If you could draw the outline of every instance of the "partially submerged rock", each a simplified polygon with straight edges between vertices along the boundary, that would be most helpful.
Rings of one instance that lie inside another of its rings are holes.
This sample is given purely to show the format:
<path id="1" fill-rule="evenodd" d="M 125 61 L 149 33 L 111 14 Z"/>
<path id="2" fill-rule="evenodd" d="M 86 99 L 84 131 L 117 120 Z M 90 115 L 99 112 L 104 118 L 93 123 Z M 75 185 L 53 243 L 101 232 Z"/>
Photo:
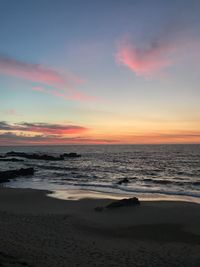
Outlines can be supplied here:
<path id="1" fill-rule="evenodd" d="M 74 158 L 81 157 L 81 155 L 74 152 L 70 153 L 66 153 L 62 154 L 63 157 L 66 158 L 64 157 Z"/>
<path id="2" fill-rule="evenodd" d="M 23 159 L 11 158 L 0 158 L 0 161 L 13 162 L 23 162 L 24 160 Z"/>
<path id="3" fill-rule="evenodd" d="M 130 182 L 128 178 L 124 178 L 122 179 L 117 182 L 118 185 L 125 184 L 129 183 Z"/>
<path id="4" fill-rule="evenodd" d="M 119 200 L 113 202 L 107 205 L 106 208 L 110 209 L 122 207 L 128 207 L 138 205 L 140 205 L 140 202 L 138 198 L 134 197 L 132 198 L 126 198 Z"/>
<path id="5" fill-rule="evenodd" d="M 7 153 L 6 153 L 5 157 L 8 157 L 12 156 L 25 158 L 29 159 L 42 160 L 53 161 L 57 161 L 64 160 L 66 158 L 76 158 L 82 156 L 76 153 L 65 153 L 56 157 L 57 156 L 53 156 L 45 154 L 35 154 L 37 153 L 30 154 L 22 152 L 18 152 L 12 151 Z"/>
<path id="6" fill-rule="evenodd" d="M 19 152 L 11 151 L 12 152 L 8 152 L 4 155 L 9 157 L 12 156 L 25 157 L 27 154 L 23 152 Z"/>
<path id="7" fill-rule="evenodd" d="M 9 182 L 11 178 L 12 179 L 13 179 L 20 176 L 24 176 L 33 175 L 34 173 L 34 169 L 32 168 L 21 168 L 17 170 L 15 170 L 1 171 L 0 174 L 0 183 Z"/>

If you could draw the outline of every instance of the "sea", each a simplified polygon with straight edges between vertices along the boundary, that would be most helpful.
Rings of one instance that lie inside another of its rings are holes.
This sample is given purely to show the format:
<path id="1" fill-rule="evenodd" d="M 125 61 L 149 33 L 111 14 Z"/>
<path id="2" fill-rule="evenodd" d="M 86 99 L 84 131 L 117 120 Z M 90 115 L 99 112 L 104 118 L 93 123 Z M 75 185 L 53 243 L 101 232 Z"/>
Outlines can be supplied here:
<path id="1" fill-rule="evenodd" d="M 26 177 L 19 177 L 5 184 L 4 186 L 15 188 L 22 188 L 43 189 L 52 191 L 57 197 L 67 199 L 69 191 L 72 196 L 81 192 L 85 192 L 87 197 L 87 192 L 95 192 L 101 195 L 112 196 L 136 196 L 143 199 L 170 199 L 190 201 L 200 203 L 200 145 L 192 145 L 77 145 L 55 146 L 24 146 L 8 147 L 4 146 L 0 147 L 0 156 L 9 151 L 45 154 L 56 156 L 65 153 L 77 152 L 82 157 L 74 158 L 67 158 L 61 161 L 50 161 L 26 159 L 22 162 L 8 162 L 0 161 L 0 170 L 8 170 L 31 167 L 35 169 L 35 175 Z M 119 183 L 123 178 L 128 178 L 128 183 Z"/>

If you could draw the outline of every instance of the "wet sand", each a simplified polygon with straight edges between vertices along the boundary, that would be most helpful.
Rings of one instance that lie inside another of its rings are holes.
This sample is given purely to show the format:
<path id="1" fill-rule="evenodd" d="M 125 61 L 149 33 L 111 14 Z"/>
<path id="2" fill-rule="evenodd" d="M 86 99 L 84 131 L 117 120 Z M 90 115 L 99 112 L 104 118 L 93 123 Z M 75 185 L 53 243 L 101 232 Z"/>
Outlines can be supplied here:
<path id="1" fill-rule="evenodd" d="M 200 204 L 170 201 L 143 201 L 140 206 L 126 207 L 110 210 L 106 209 L 102 212 L 97 212 L 93 209 L 98 206 L 104 206 L 114 200 L 107 199 L 85 199 L 74 201 L 57 199 L 45 196 L 49 192 L 29 189 L 22 189 L 0 188 L 0 266 L 122 266 L 199 266 L 200 258 Z"/>

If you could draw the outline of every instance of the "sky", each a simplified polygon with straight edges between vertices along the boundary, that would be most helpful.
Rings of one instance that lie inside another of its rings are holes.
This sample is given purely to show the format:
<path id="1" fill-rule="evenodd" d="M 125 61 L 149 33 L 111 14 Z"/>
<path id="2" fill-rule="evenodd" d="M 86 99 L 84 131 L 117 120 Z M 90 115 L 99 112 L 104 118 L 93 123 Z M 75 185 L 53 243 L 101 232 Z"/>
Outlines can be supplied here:
<path id="1" fill-rule="evenodd" d="M 26 145 L 99 144 L 125 144 L 200 143 L 200 1 L 190 0 L 155 0 L 100 0 L 67 0 L 0 0 L 0 145 Z"/>

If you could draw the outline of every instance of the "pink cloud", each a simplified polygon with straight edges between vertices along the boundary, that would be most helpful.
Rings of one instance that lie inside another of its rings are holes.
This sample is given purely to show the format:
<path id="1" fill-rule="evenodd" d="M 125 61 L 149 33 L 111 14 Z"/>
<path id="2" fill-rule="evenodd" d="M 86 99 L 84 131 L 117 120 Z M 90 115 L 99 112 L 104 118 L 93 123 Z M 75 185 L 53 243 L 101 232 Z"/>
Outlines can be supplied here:
<path id="1" fill-rule="evenodd" d="M 92 101 L 99 102 L 103 101 L 103 99 L 93 96 L 88 95 L 78 90 L 74 90 L 69 96 L 70 99 L 76 99 L 82 101 Z"/>
<path id="2" fill-rule="evenodd" d="M 40 123 L 27 123 L 29 122 L 17 123 L 13 124 L 5 122 L 6 121 L 0 121 L 0 131 L 9 131 L 14 132 L 18 131 L 25 132 L 33 132 L 45 134 L 63 134 L 61 135 L 70 134 L 79 134 L 87 131 L 89 129 L 88 128 L 81 126 L 77 125 L 65 124 L 60 124 Z"/>
<path id="3" fill-rule="evenodd" d="M 34 82 L 39 82 L 50 85 L 62 85 L 66 84 L 66 79 L 60 74 L 57 71 L 50 69 L 38 64 L 35 64 L 27 63 L 10 58 L 1 55 L 0 60 L 0 73 L 6 75 L 18 77 L 33 81 Z"/>
<path id="4" fill-rule="evenodd" d="M 98 102 L 102 100 L 101 99 L 93 96 L 88 95 L 77 90 L 78 89 L 71 90 L 68 93 L 61 91 L 53 89 L 49 89 L 39 86 L 34 86 L 33 85 L 32 90 L 44 93 L 51 94 L 57 97 L 60 97 L 67 100 L 78 100 L 83 102 L 86 101 L 94 101 Z"/>
<path id="5" fill-rule="evenodd" d="M 127 40 L 122 41 L 119 47 L 118 52 L 116 55 L 116 61 L 130 68 L 135 74 L 139 76 L 143 76 L 147 77 L 160 73 L 165 69 L 169 67 L 173 64 L 173 60 L 170 56 L 172 52 L 172 46 L 167 44 L 152 43 L 149 47 L 145 48 L 139 48 L 137 47 L 127 39 Z"/>
<path id="6" fill-rule="evenodd" d="M 33 136 L 22 134 L 16 134 L 11 132 L 7 132 L 1 133 L 0 131 L 0 146 L 5 144 L 12 145 L 30 145 L 45 144 L 49 145 L 49 144 L 53 145 L 74 144 L 108 144 L 117 142 L 114 140 L 110 140 L 98 138 L 82 137 L 78 136 L 74 137 L 69 137 L 58 135 L 51 135 L 37 134 Z"/>
<path id="7" fill-rule="evenodd" d="M 124 38 L 120 43 L 115 57 L 117 63 L 127 66 L 130 69 L 138 76 L 144 76 L 145 78 L 154 77 L 155 75 L 162 76 L 166 74 L 166 70 L 182 61 L 180 59 L 187 59 L 188 54 L 191 58 L 195 53 L 194 51 L 199 51 L 199 46 L 200 42 L 198 36 L 193 36 L 189 34 L 181 35 L 177 33 L 175 34 L 172 29 L 172 34 L 161 34 L 157 39 L 153 40 L 145 45 L 143 44 L 138 46 L 129 38 Z"/>
<path id="8" fill-rule="evenodd" d="M 67 99 L 82 101 L 88 100 L 95 100 L 96 98 L 88 95 L 83 92 L 77 90 L 76 86 L 83 84 L 84 80 L 81 79 L 77 76 L 69 72 L 64 74 L 50 68 L 47 68 L 41 65 L 37 64 L 27 63 L 3 56 L 0 56 L 0 74 L 16 77 L 34 82 L 43 84 L 43 86 L 36 86 L 32 87 L 33 90 L 54 95 Z M 46 89 L 44 86 L 50 86 L 55 89 Z"/>

